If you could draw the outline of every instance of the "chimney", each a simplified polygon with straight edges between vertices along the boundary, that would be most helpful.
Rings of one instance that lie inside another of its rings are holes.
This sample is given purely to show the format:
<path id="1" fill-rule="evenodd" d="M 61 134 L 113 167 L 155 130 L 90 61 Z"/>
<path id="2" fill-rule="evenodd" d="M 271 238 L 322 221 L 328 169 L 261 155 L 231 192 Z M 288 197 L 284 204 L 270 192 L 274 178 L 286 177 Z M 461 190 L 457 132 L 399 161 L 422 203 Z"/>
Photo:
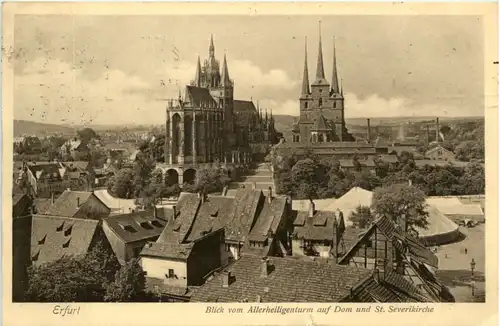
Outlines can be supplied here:
<path id="1" fill-rule="evenodd" d="M 77 197 L 77 207 L 80 207 L 80 197 Z"/>
<path id="2" fill-rule="evenodd" d="M 55 203 L 55 199 L 53 191 L 51 194 L 51 203 L 54 204 Z"/>
<path id="3" fill-rule="evenodd" d="M 228 288 L 229 286 L 231 276 L 231 272 L 229 271 L 227 271 L 223 273 L 222 283 L 222 287 L 224 288 Z"/>
<path id="4" fill-rule="evenodd" d="M 436 142 L 439 143 L 440 135 L 440 129 L 439 122 L 439 118 L 436 118 Z"/>
<path id="5" fill-rule="evenodd" d="M 175 205 L 172 206 L 173 210 L 173 220 L 175 220 L 177 216 L 177 210 Z"/>
<path id="6" fill-rule="evenodd" d="M 263 257 L 261 260 L 261 277 L 267 277 L 268 275 L 268 259 L 267 257 Z"/>
<path id="7" fill-rule="evenodd" d="M 198 193 L 198 197 L 201 201 L 202 205 L 204 203 L 206 198 L 204 193 L 205 192 L 201 191 L 199 192 Z"/>
<path id="8" fill-rule="evenodd" d="M 272 201 L 272 187 L 269 187 L 268 190 L 268 203 L 270 204 Z"/>
<path id="9" fill-rule="evenodd" d="M 430 143 L 430 136 L 429 127 L 427 124 L 426 129 L 426 145 L 428 146 Z"/>
<path id="10" fill-rule="evenodd" d="M 411 188 L 412 184 L 412 180 L 410 178 L 408 181 L 408 184 Z"/>
<path id="11" fill-rule="evenodd" d="M 367 140 L 369 144 L 371 141 L 371 132 L 370 119 L 367 119 Z"/>
<path id="12" fill-rule="evenodd" d="M 252 182 L 252 190 L 256 190 L 257 186 L 256 188 L 256 182 Z"/>
<path id="13" fill-rule="evenodd" d="M 153 207 L 153 216 L 156 220 L 157 218 L 157 208 L 155 204 Z"/>
<path id="14" fill-rule="evenodd" d="M 309 211 L 308 216 L 309 218 L 313 218 L 315 210 L 315 205 L 312 199 L 310 199 L 309 207 Z"/>

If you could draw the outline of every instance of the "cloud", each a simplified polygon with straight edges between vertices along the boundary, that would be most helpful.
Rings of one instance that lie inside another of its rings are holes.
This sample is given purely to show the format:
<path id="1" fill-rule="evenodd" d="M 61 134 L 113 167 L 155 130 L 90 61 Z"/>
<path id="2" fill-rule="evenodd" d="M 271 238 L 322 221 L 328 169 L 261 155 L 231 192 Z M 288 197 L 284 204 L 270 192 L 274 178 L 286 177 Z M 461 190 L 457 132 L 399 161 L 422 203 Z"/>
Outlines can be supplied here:
<path id="1" fill-rule="evenodd" d="M 264 71 L 259 67 L 251 62 L 246 60 L 234 60 L 228 62 L 228 67 L 230 78 L 235 82 L 235 98 L 241 99 L 260 98 L 264 98 L 277 93 L 294 89 L 297 84 L 284 70 L 276 69 L 272 69 L 268 71 Z M 180 61 L 166 61 L 163 65 L 155 74 L 151 82 L 157 87 L 163 81 L 170 90 L 168 91 L 157 89 L 155 93 L 161 92 L 165 95 L 172 96 L 176 96 L 178 91 L 178 87 L 184 88 L 184 85 L 188 84 L 195 78 L 196 62 Z"/>
<path id="2" fill-rule="evenodd" d="M 300 111 L 299 110 L 299 103 L 298 99 L 296 100 L 292 100 L 278 101 L 267 99 L 265 99 L 259 102 L 260 107 L 265 108 L 272 110 L 274 115 L 289 115 L 298 116 Z"/>
<path id="3" fill-rule="evenodd" d="M 228 67 L 231 78 L 235 80 L 236 87 L 241 87 L 242 89 L 255 88 L 270 88 L 288 90 L 292 89 L 296 86 L 297 81 L 291 79 L 291 78 L 286 71 L 278 69 L 273 69 L 266 72 L 252 62 L 245 60 L 228 61 Z"/>
<path id="4" fill-rule="evenodd" d="M 116 69 L 106 69 L 97 74 L 97 78 L 90 79 L 81 68 L 63 60 L 39 57 L 23 68 L 23 73 L 15 76 L 15 118 L 47 122 L 71 124 L 110 124 L 157 123 L 164 118 L 164 104 L 166 99 L 176 97 L 194 77 L 196 68 L 195 63 L 184 61 L 169 61 L 156 69 L 148 76 L 139 77 L 134 74 L 128 74 Z M 284 71 L 276 69 L 265 71 L 248 61 L 235 60 L 228 63 L 231 78 L 235 80 L 235 98 L 256 100 L 277 92 L 289 90 L 296 84 Z M 293 114 L 295 104 L 292 100 L 281 103 L 267 101 L 277 114 Z"/>
<path id="5" fill-rule="evenodd" d="M 411 99 L 398 97 L 387 99 L 381 97 L 375 94 L 362 98 L 352 93 L 345 94 L 345 117 L 350 118 L 373 117 L 373 118 L 382 117 L 399 117 L 422 116 L 460 116 L 462 111 L 455 107 L 447 105 L 418 104 Z M 462 113 L 465 116 L 471 112 L 466 111 Z"/>
<path id="6" fill-rule="evenodd" d="M 129 123 L 147 114 L 152 114 L 146 104 L 143 96 L 127 93 L 127 89 L 148 89 L 149 84 L 137 76 L 126 74 L 119 70 L 110 69 L 103 72 L 99 78 L 91 81 L 82 76 L 80 69 L 73 69 L 69 63 L 58 60 L 47 60 L 43 58 L 38 58 L 25 68 L 23 75 L 15 75 L 14 88 L 15 93 L 14 114 L 16 119 L 35 120 L 45 122 L 73 124 L 104 123 Z"/>

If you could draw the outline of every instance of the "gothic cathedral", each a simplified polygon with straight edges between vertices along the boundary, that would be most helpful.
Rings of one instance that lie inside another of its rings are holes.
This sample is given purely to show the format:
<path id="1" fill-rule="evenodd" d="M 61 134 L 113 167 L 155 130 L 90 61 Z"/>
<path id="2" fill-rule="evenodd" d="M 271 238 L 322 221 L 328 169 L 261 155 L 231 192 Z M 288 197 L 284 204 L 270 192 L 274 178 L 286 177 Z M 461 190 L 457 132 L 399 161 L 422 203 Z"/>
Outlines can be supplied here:
<path id="1" fill-rule="evenodd" d="M 194 81 L 185 87 L 184 94 L 179 93 L 178 99 L 168 101 L 166 113 L 165 140 L 165 162 L 162 167 L 167 173 L 167 178 L 173 183 L 193 182 L 196 174 L 196 170 L 204 165 L 216 162 L 232 167 L 250 163 L 261 145 L 267 147 L 277 142 L 273 116 L 266 113 L 265 118 L 260 110 L 256 108 L 252 101 L 234 100 L 234 81 L 230 78 L 226 55 L 223 57 L 222 68 L 215 56 L 215 48 L 212 36 L 209 47 L 209 55 L 202 65 L 198 56 Z"/>

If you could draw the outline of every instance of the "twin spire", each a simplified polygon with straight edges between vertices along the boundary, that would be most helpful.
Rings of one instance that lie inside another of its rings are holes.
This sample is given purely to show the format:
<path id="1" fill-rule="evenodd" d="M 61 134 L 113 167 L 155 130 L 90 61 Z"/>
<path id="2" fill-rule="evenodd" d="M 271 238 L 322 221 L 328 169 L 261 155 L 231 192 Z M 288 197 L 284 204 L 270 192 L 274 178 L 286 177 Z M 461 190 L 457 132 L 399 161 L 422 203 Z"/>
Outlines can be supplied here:
<path id="1" fill-rule="evenodd" d="M 319 41 L 317 63 L 316 74 L 316 78 L 313 85 L 327 85 L 328 83 L 326 80 L 325 76 L 323 58 L 322 47 L 321 28 L 321 24 L 320 22 L 319 31 Z M 334 49 L 333 50 L 333 68 L 331 90 L 332 94 L 340 94 L 340 88 L 338 78 L 336 58 L 335 38 L 334 37 L 333 42 Z M 309 81 L 308 65 L 307 52 L 307 36 L 305 39 L 305 54 L 304 67 L 302 87 L 302 95 L 306 95 L 310 94 Z"/>

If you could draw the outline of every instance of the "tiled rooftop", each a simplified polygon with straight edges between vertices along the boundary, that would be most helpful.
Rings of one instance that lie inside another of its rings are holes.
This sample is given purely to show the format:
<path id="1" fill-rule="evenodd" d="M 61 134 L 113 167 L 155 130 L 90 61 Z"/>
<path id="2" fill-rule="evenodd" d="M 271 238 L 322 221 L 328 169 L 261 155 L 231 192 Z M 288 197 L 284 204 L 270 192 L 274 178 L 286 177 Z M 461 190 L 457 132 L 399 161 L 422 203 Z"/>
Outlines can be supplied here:
<path id="1" fill-rule="evenodd" d="M 153 210 L 130 213 L 130 214 L 115 215 L 104 218 L 103 220 L 112 231 L 121 239 L 126 243 L 129 243 L 137 241 L 149 240 L 154 241 L 161 234 L 167 223 L 169 209 L 163 208 L 164 212 L 161 214 L 159 213 L 160 209 L 157 209 L 157 216 L 155 219 Z"/>
<path id="2" fill-rule="evenodd" d="M 86 254 L 98 227 L 100 221 L 84 219 L 45 215 L 34 215 L 33 219 L 31 239 L 31 257 L 34 264 L 38 265 L 54 261 L 64 256 L 76 256 Z"/>
<path id="3" fill-rule="evenodd" d="M 338 302 L 349 296 L 351 288 L 362 282 L 372 274 L 371 270 L 339 265 L 321 264 L 314 261 L 306 261 L 287 258 L 271 258 L 267 268 L 268 272 L 262 277 L 262 262 L 260 257 L 245 255 L 224 269 L 224 272 L 230 271 L 231 275 L 228 287 L 223 287 L 223 281 L 224 273 L 219 274 L 198 289 L 193 293 L 191 302 L 245 302 Z"/>
<path id="4" fill-rule="evenodd" d="M 68 217 L 73 217 L 84 203 L 93 195 L 91 192 L 77 191 L 66 190 L 60 195 L 50 207 L 46 210 L 45 214 L 50 215 Z"/>
<path id="5" fill-rule="evenodd" d="M 143 256 L 155 257 L 168 259 L 187 260 L 194 245 L 190 244 L 181 244 L 172 242 L 168 243 L 153 242 L 149 242 L 143 248 L 140 255 Z"/>

